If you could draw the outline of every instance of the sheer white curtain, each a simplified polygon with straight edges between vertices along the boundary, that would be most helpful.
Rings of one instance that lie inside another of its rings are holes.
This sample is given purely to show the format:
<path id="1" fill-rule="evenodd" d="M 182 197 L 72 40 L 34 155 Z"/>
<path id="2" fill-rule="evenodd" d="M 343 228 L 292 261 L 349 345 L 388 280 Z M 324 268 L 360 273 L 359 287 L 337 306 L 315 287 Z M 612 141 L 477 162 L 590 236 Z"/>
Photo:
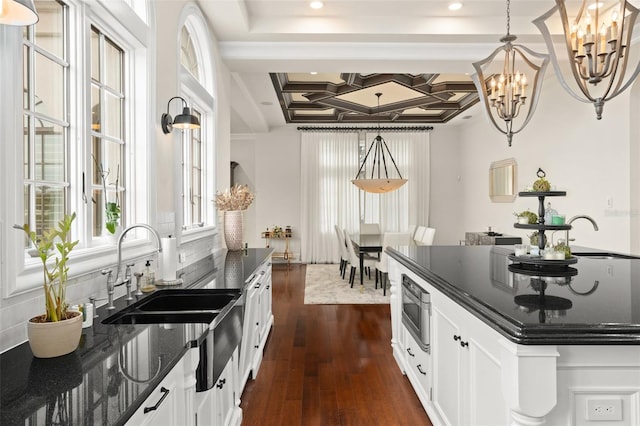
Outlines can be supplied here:
<path id="1" fill-rule="evenodd" d="M 429 132 L 408 132 L 402 133 L 390 132 L 381 135 L 387 144 L 403 178 L 409 179 L 407 183 L 398 190 L 383 194 L 361 193 L 361 215 L 363 220 L 368 223 L 379 223 L 383 231 L 396 232 L 404 232 L 414 225 L 422 225 L 427 226 L 429 222 L 429 166 L 430 162 L 429 153 Z M 391 161 L 387 157 L 387 168 L 390 177 L 397 177 L 397 173 Z M 376 133 L 366 133 L 367 148 L 378 134 Z"/>
<path id="2" fill-rule="evenodd" d="M 347 133 L 303 132 L 301 136 L 301 216 L 301 261 L 311 263 L 336 263 L 340 257 L 334 225 L 337 225 L 351 232 L 357 231 L 359 225 L 358 210 L 358 189 L 350 182 L 355 176 L 359 162 L 358 153 L 358 133 Z"/>
<path id="3" fill-rule="evenodd" d="M 358 232 L 360 220 L 380 224 L 383 231 L 405 232 L 413 225 L 429 225 L 429 134 L 425 132 L 411 132 L 382 134 L 402 175 L 408 182 L 399 190 L 384 194 L 372 194 L 359 191 L 351 182 L 360 167 L 359 148 L 359 133 L 303 132 L 301 136 L 301 229 L 301 261 L 309 263 L 336 263 L 340 258 L 334 225 L 346 228 L 348 232 Z M 364 134 L 365 153 L 369 148 L 377 133 Z M 398 177 L 393 165 L 387 157 L 387 168 L 390 177 Z M 370 178 L 371 165 L 367 164 L 367 178 Z M 371 162 L 373 158 L 372 152 L 367 162 Z"/>

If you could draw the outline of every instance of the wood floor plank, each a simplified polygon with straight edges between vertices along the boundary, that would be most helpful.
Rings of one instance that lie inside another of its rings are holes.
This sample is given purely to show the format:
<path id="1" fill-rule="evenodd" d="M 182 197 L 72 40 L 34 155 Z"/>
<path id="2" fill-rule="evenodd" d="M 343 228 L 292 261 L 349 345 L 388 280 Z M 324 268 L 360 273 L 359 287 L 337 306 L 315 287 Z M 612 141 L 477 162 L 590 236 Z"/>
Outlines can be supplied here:
<path id="1" fill-rule="evenodd" d="M 304 291 L 305 265 L 274 265 L 272 278 L 274 325 L 265 348 L 263 361 L 256 380 L 249 380 L 242 396 L 243 425 L 329 426 L 394 425 L 431 426 L 430 422 L 408 380 L 401 372 L 394 360 L 390 343 L 391 329 L 389 305 L 304 305 Z"/>

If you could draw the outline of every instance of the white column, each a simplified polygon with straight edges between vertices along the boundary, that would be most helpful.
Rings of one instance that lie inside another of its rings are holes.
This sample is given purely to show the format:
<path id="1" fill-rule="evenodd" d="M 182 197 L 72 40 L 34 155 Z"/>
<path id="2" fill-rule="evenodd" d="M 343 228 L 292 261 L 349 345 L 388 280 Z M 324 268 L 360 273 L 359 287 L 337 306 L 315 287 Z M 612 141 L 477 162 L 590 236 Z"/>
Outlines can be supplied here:
<path id="1" fill-rule="evenodd" d="M 545 415 L 549 413 L 557 403 L 557 388 L 556 361 L 559 354 L 555 345 L 548 346 L 536 345 L 519 345 L 503 339 L 501 341 L 502 387 L 503 395 L 511 414 L 511 426 L 535 426 L 545 424 Z"/>
<path id="2" fill-rule="evenodd" d="M 388 276 L 390 287 L 388 290 L 390 293 L 390 307 L 391 315 L 392 335 L 391 344 L 394 357 L 400 369 L 404 374 L 404 354 L 399 339 L 401 331 L 401 309 L 402 303 L 400 291 L 400 286 L 399 277 L 400 279 L 399 264 L 393 259 L 389 257 Z"/>

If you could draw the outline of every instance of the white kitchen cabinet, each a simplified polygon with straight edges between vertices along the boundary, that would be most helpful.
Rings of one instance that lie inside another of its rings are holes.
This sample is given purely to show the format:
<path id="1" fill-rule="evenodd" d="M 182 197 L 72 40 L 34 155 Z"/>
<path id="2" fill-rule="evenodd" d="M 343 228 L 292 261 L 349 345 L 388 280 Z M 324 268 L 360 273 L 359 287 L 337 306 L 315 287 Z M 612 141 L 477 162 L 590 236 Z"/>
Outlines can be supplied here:
<path id="1" fill-rule="evenodd" d="M 462 424 L 486 425 L 509 424 L 509 412 L 503 394 L 501 378 L 502 374 L 500 335 L 448 298 L 438 293 L 433 300 L 433 355 L 434 359 L 433 380 L 433 403 L 445 424 L 455 425 Z"/>
<path id="2" fill-rule="evenodd" d="M 405 372 L 415 391 L 421 401 L 426 401 L 431 399 L 430 395 L 431 391 L 431 381 L 433 376 L 431 360 L 430 354 L 422 349 L 413 336 L 403 324 L 402 329 L 403 334 L 402 345 L 404 352 Z"/>
<path id="3" fill-rule="evenodd" d="M 214 386 L 210 389 L 196 394 L 196 406 L 194 422 L 195 426 L 236 426 L 240 425 L 242 418 L 242 412 L 239 406 L 239 399 L 236 394 L 237 388 L 238 356 L 240 352 L 236 349 L 226 365 L 223 371 Z"/>
<path id="4" fill-rule="evenodd" d="M 259 294 L 260 317 L 259 320 L 259 344 L 262 350 L 263 349 L 270 331 L 273 323 L 272 304 L 272 272 L 270 267 L 266 268 L 260 285 Z"/>
<path id="5" fill-rule="evenodd" d="M 401 275 L 405 274 L 431 294 L 430 353 L 423 351 L 413 336 L 401 322 L 393 327 L 395 344 L 394 351 L 402 351 L 402 356 L 396 357 L 402 370 L 407 376 L 434 425 L 509 425 L 509 414 L 502 390 L 501 345 L 501 336 L 420 277 L 396 263 L 392 269 L 392 294 L 399 294 L 392 302 L 398 304 L 395 308 L 399 314 L 402 310 L 402 296 Z M 392 316 L 392 321 L 401 320 L 401 315 Z"/>
<path id="6" fill-rule="evenodd" d="M 261 265 L 245 288 L 246 296 L 243 323 L 243 336 L 240 348 L 238 393 L 242 392 L 249 376 L 256 377 L 261 364 L 264 349 L 273 321 L 272 309 L 271 262 L 267 261 Z"/>
<path id="7" fill-rule="evenodd" d="M 185 394 L 185 386 L 184 382 L 185 374 L 185 366 L 190 358 L 186 357 L 177 363 L 134 414 L 130 418 L 127 422 L 127 425 L 135 426 L 154 425 L 165 425 L 169 426 L 180 425 L 185 425 L 186 411 L 192 409 L 186 406 L 188 400 Z"/>

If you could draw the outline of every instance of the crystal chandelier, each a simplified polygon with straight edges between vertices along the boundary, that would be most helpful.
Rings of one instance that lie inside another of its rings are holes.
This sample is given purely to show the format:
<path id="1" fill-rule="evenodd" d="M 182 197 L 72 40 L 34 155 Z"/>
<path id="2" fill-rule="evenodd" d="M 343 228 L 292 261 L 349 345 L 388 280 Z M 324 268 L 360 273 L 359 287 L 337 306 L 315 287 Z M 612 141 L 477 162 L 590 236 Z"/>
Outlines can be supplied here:
<path id="1" fill-rule="evenodd" d="M 385 141 L 380 135 L 380 124 L 378 120 L 378 134 L 374 139 L 364 158 L 356 176 L 351 182 L 365 192 L 374 193 L 385 193 L 393 191 L 399 188 L 407 182 L 407 179 L 403 179 L 397 166 Z M 395 168 L 399 178 L 389 178 L 385 150 L 388 154 L 390 160 Z M 370 178 L 366 178 L 366 172 L 364 172 L 367 160 L 373 150 L 373 158 Z M 381 93 L 376 93 L 378 100 L 378 115 L 379 113 Z M 382 176 L 382 167 L 384 167 L 384 176 Z"/>
<path id="2" fill-rule="evenodd" d="M 512 44 L 518 38 L 510 33 L 510 0 L 507 0 L 507 34 L 499 40 L 505 44 L 495 50 L 490 56 L 483 60 L 473 63 L 476 73 L 471 76 L 473 80 L 490 121 L 496 129 L 507 136 L 508 145 L 511 146 L 513 135 L 519 132 L 525 127 L 532 117 L 538 101 L 541 87 L 541 81 L 549 60 L 548 55 L 537 53 L 520 44 Z M 500 53 L 504 54 L 502 63 L 493 59 Z M 526 72 L 519 72 L 527 69 L 532 80 L 530 84 Z M 529 85 L 531 84 L 531 98 L 527 97 Z M 514 121 L 518 117 L 518 121 L 514 129 Z"/>
<path id="3" fill-rule="evenodd" d="M 542 34 L 550 54 L 558 79 L 565 90 L 580 102 L 594 103 L 597 119 L 601 119 L 604 103 L 624 91 L 634 80 L 640 71 L 640 60 L 626 82 L 624 80 L 628 63 L 633 28 L 639 11 L 625 0 L 615 2 L 600 0 L 590 6 L 583 0 L 573 20 L 569 19 L 564 0 L 556 0 L 556 5 L 547 12 L 533 21 Z M 580 94 L 570 88 L 560 66 L 549 29 L 546 22 L 555 12 L 559 13 L 563 30 L 563 40 L 573 79 L 578 86 Z M 604 16 L 606 12 L 610 12 L 608 17 Z"/>

